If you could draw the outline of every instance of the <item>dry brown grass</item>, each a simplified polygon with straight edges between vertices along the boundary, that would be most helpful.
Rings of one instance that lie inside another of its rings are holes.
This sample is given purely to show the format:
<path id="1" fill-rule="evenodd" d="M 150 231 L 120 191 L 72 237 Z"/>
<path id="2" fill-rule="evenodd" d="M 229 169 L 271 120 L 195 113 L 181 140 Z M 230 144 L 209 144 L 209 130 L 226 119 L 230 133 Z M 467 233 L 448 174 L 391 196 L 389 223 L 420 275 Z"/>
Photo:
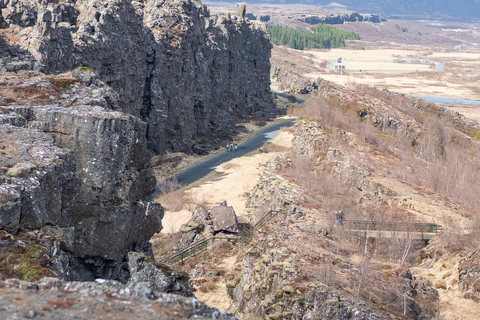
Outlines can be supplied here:
<path id="1" fill-rule="evenodd" d="M 370 120 L 371 114 L 361 115 L 363 106 L 357 102 L 346 102 L 336 96 L 317 97 L 308 101 L 305 109 L 291 108 L 290 112 L 319 122 L 328 135 L 322 151 L 328 150 L 329 146 L 339 148 L 371 168 L 372 173 L 382 167 L 384 173 L 418 188 L 416 192 L 440 199 L 445 203 L 462 203 L 462 216 L 473 220 L 471 225 L 458 226 L 450 219 L 443 221 L 436 221 L 449 228 L 442 233 L 442 254 L 461 252 L 462 248 L 476 246 L 456 241 L 464 233 L 471 232 L 468 242 L 473 243 L 480 243 L 480 234 L 474 231 L 480 224 L 474 221 L 480 220 L 479 208 L 480 204 L 476 186 L 480 180 L 480 162 L 477 156 L 480 152 L 479 142 L 466 136 L 473 130 L 465 123 L 459 122 L 448 113 L 436 106 L 425 102 L 414 102 L 404 97 L 368 87 L 360 86 L 361 92 L 380 100 L 417 126 L 412 128 L 404 122 L 395 128 L 387 124 L 375 125 Z M 309 201 L 312 206 L 319 206 L 328 213 L 341 209 L 349 213 L 348 219 L 409 221 L 413 216 L 404 209 L 394 210 L 390 207 L 377 206 L 368 208 L 368 215 L 361 208 L 366 205 L 354 201 L 358 195 L 356 188 L 362 182 L 340 174 L 335 165 L 326 165 L 323 160 L 320 167 L 313 159 L 302 156 L 291 155 L 292 165 L 285 173 L 289 180 L 294 181 L 303 186 L 311 195 Z M 418 248 L 419 243 L 400 239 L 383 240 L 372 243 L 359 243 L 354 239 L 343 238 L 353 252 L 369 252 L 393 262 L 406 263 Z M 348 138 L 344 135 L 334 134 L 340 129 L 354 134 Z M 329 222 L 333 224 L 334 219 L 331 215 Z M 316 156 L 324 157 L 317 152 Z M 311 200 L 318 201 L 314 205 Z"/>
<path id="2" fill-rule="evenodd" d="M 200 292 L 205 293 L 213 291 L 217 289 L 218 285 L 218 283 L 211 281 L 209 281 L 201 285 L 200 286 L 198 289 Z"/>
<path id="3" fill-rule="evenodd" d="M 50 83 L 51 87 L 47 89 L 43 89 L 39 88 L 35 85 L 24 87 L 23 83 L 31 78 L 21 75 L 11 75 L 0 77 L 0 96 L 4 99 L 0 100 L 3 105 L 22 104 L 27 105 L 40 105 L 49 104 L 58 99 L 59 96 L 65 91 L 70 89 L 73 84 L 83 82 L 81 80 L 70 78 L 64 74 L 65 75 L 53 76 L 45 76 L 41 79 Z"/>
<path id="4" fill-rule="evenodd" d="M 355 142 L 373 148 L 384 155 L 390 153 L 397 158 L 395 168 L 398 177 L 413 184 L 421 183 L 436 192 L 442 193 L 468 203 L 471 208 L 479 207 L 480 201 L 476 194 L 475 184 L 480 180 L 480 163 L 475 155 L 480 153 L 479 144 L 474 140 L 467 140 L 467 135 L 475 131 L 467 125 L 457 122 L 454 117 L 432 104 L 424 103 L 419 105 L 406 98 L 399 95 L 394 95 L 365 86 L 358 86 L 362 92 L 381 100 L 417 123 L 419 129 L 408 129 L 405 123 L 397 128 L 385 126 L 373 126 L 369 119 L 359 117 L 360 106 L 354 103 L 345 103 L 335 98 L 319 98 L 311 100 L 303 111 L 309 116 L 318 121 L 324 126 L 332 128 L 340 128 L 355 134 Z"/>
<path id="5" fill-rule="evenodd" d="M 174 179 L 169 179 L 161 183 L 160 189 L 162 194 L 158 196 L 156 200 L 161 203 L 164 208 L 169 211 L 176 212 L 180 211 L 185 208 L 191 210 L 198 205 L 202 205 L 199 198 L 197 193 L 189 192 L 187 193 L 185 189 L 182 189 L 182 185 L 178 181 L 177 179 L 173 178 Z"/>
<path id="6" fill-rule="evenodd" d="M 284 152 L 288 150 L 288 148 L 284 146 L 279 145 L 272 143 L 265 143 L 259 148 L 259 152 L 264 153 L 265 153 Z"/>
<path id="7" fill-rule="evenodd" d="M 47 300 L 47 303 L 55 308 L 68 308 L 72 307 L 75 303 L 73 300 Z"/>

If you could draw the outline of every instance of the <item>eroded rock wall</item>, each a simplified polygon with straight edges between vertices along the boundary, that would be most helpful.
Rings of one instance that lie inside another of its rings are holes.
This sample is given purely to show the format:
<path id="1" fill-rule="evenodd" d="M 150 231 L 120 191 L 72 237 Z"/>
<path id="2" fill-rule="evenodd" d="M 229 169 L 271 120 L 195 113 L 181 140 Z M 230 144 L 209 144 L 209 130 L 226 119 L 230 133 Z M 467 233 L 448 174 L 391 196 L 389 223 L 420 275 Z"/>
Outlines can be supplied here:
<path id="1" fill-rule="evenodd" d="M 32 53 L 43 65 L 42 70 L 47 73 L 59 73 L 83 66 L 95 70 L 100 79 L 119 93 L 121 111 L 140 117 L 148 123 L 148 138 L 149 148 L 158 153 L 168 150 L 201 152 L 229 135 L 233 127 L 233 119 L 253 115 L 268 116 L 274 111 L 270 93 L 269 62 L 271 46 L 263 31 L 244 19 L 244 11 L 240 10 L 238 16 L 226 16 L 210 17 L 209 10 L 198 0 L 154 1 L 143 1 L 118 0 L 113 1 L 81 0 L 66 3 L 60 2 L 14 0 L 7 3 L 2 13 L 6 23 L 13 29 L 18 29 L 17 39 L 24 49 Z"/>
<path id="2" fill-rule="evenodd" d="M 151 155 L 146 146 L 146 124 L 138 118 L 116 111 L 108 111 L 99 106 L 74 104 L 66 108 L 56 105 L 1 108 L 1 119 L 11 122 L 0 126 L 0 146 L 2 153 L 0 160 L 0 228 L 13 233 L 27 229 L 38 229 L 50 225 L 61 228 L 55 236 L 58 240 L 52 258 L 52 267 L 59 277 L 74 280 L 92 280 L 99 277 L 124 281 L 128 278 L 125 262 L 127 252 L 133 250 L 152 255 L 149 240 L 153 234 L 160 231 L 163 208 L 155 202 L 147 201 L 156 184 L 155 176 L 149 162 Z"/>

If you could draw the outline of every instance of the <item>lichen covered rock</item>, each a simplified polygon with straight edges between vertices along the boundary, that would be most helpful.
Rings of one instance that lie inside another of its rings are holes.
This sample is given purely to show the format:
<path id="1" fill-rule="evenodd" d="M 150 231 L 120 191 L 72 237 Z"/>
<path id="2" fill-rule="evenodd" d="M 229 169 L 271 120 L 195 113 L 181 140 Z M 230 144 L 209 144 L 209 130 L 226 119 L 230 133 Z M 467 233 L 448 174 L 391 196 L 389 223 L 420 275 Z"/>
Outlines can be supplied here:
<path id="1" fill-rule="evenodd" d="M 211 17 L 209 11 L 199 0 L 151 1 L 117 0 L 113 1 L 79 0 L 74 3 L 16 0 L 5 3 L 3 10 L 6 22 L 13 28 L 20 29 L 16 39 L 23 52 L 31 52 L 35 59 L 12 60 L 20 55 L 5 57 L 5 64 L 0 58 L 0 71 L 18 72 L 24 70 L 41 70 L 45 73 L 59 73 L 75 69 L 74 74 L 90 84 L 91 76 L 81 70 L 91 70 L 97 78 L 117 92 L 119 96 L 118 105 L 121 111 L 141 118 L 148 123 L 148 147 L 158 153 L 167 150 L 205 152 L 215 147 L 220 139 L 232 134 L 234 130 L 233 120 L 250 115 L 272 116 L 275 112 L 270 93 L 269 61 L 271 45 L 264 31 L 244 18 L 245 8 L 239 10 L 238 15 Z"/>
<path id="2" fill-rule="evenodd" d="M 21 229 L 38 229 L 48 225 L 53 225 L 61 228 L 61 248 L 56 255 L 57 275 L 65 279 L 80 280 L 92 280 L 98 277 L 126 280 L 129 274 L 123 269 L 127 251 L 135 250 L 152 255 L 148 241 L 153 234 L 160 231 L 163 209 L 159 204 L 147 200 L 154 189 L 156 180 L 149 161 L 150 153 L 146 147 L 146 124 L 133 116 L 116 111 L 108 111 L 99 106 L 76 105 L 66 108 L 55 105 L 40 106 L 10 109 L 10 114 L 18 112 L 25 121 L 25 128 L 8 125 L 0 125 L 0 145 L 1 151 L 0 170 L 0 228 L 15 233 Z"/>

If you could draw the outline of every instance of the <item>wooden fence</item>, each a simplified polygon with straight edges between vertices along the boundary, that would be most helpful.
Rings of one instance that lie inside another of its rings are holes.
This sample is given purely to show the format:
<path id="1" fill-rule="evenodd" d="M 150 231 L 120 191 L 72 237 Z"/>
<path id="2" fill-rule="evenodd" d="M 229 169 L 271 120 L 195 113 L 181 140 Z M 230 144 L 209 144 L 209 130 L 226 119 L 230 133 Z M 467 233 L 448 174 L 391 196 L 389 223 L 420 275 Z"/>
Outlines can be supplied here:
<path id="1" fill-rule="evenodd" d="M 182 263 L 189 258 L 195 256 L 204 251 L 210 250 L 215 246 L 215 242 L 226 241 L 233 243 L 248 243 L 251 241 L 254 232 L 268 223 L 274 215 L 278 214 L 278 211 L 268 211 L 254 226 L 248 225 L 239 226 L 239 232 L 233 235 L 220 237 L 216 236 L 195 242 L 188 246 L 178 251 L 159 260 L 160 263 L 173 263 L 180 262 Z"/>
<path id="2" fill-rule="evenodd" d="M 438 234 L 441 229 L 441 225 L 430 223 L 413 223 L 397 221 L 373 221 L 351 220 L 344 220 L 340 226 L 354 235 L 359 236 L 375 238 L 408 238 L 428 240 L 433 239 Z"/>

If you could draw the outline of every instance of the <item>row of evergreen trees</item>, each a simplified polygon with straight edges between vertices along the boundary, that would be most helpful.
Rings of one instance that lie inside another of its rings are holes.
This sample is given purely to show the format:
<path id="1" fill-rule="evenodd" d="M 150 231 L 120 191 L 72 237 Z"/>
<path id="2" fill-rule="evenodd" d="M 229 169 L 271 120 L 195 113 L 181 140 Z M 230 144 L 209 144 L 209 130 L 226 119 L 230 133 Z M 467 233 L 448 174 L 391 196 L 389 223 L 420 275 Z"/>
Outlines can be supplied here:
<path id="1" fill-rule="evenodd" d="M 292 48 L 302 50 L 305 48 L 336 48 L 345 46 L 345 40 L 359 40 L 359 35 L 355 33 L 338 29 L 325 24 L 320 24 L 311 28 L 311 32 L 307 31 L 303 31 L 298 29 L 267 24 L 266 26 L 267 30 L 271 37 L 271 42 L 276 45 L 287 45 Z"/>

